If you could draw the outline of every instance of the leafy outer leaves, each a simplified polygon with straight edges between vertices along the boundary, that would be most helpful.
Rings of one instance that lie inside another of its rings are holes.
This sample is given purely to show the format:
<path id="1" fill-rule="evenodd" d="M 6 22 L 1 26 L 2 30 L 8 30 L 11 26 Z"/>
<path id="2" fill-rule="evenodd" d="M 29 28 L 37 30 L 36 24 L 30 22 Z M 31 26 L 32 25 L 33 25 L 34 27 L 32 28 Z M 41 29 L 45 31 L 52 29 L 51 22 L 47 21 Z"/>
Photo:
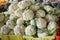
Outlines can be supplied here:
<path id="1" fill-rule="evenodd" d="M 36 26 L 36 20 L 31 20 L 31 25 Z"/>
<path id="2" fill-rule="evenodd" d="M 54 34 L 54 33 L 56 30 L 56 28 L 53 28 L 49 30 L 48 31 L 49 34 Z"/>
<path id="3" fill-rule="evenodd" d="M 39 28 L 37 32 L 40 33 L 44 33 L 44 30 L 40 29 Z"/>
<path id="4" fill-rule="evenodd" d="M 32 4 L 36 4 L 36 1 L 34 0 L 30 0 Z"/>

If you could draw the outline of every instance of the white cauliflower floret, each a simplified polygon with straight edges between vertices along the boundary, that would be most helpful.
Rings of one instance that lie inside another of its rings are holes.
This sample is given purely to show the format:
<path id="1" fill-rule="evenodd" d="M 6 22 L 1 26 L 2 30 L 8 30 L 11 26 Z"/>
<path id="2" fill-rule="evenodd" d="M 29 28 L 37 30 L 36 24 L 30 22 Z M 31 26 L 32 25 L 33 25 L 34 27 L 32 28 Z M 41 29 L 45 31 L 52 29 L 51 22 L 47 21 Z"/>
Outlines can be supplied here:
<path id="1" fill-rule="evenodd" d="M 40 8 L 39 5 L 31 5 L 30 8 L 31 10 L 36 11 Z"/>
<path id="2" fill-rule="evenodd" d="M 15 12 L 15 15 L 18 17 L 22 17 L 23 13 L 23 11 L 18 8 Z"/>
<path id="3" fill-rule="evenodd" d="M 14 3 L 10 5 L 8 9 L 10 9 L 7 11 L 13 12 L 18 9 L 17 3 Z"/>
<path id="4" fill-rule="evenodd" d="M 6 25 L 5 25 L 1 27 L 1 34 L 6 34 L 11 30 L 7 27 L 6 26 Z"/>
<path id="5" fill-rule="evenodd" d="M 29 9 L 29 10 L 24 11 L 23 16 L 23 20 L 27 20 L 25 21 L 29 20 L 32 20 L 34 16 L 34 15 L 33 11 Z"/>
<path id="6" fill-rule="evenodd" d="M 46 31 L 43 29 L 38 29 L 37 31 L 37 35 L 40 39 L 40 37 L 44 37 L 48 35 Z"/>
<path id="7" fill-rule="evenodd" d="M 0 15 L 0 22 L 4 20 L 4 16 L 1 12 Z"/>
<path id="8" fill-rule="evenodd" d="M 57 26 L 56 22 L 52 21 L 50 21 L 48 25 L 48 29 L 56 28 Z"/>
<path id="9" fill-rule="evenodd" d="M 45 8 L 44 9 L 48 12 L 53 10 L 53 8 L 51 6 L 47 5 L 43 7 Z"/>
<path id="10" fill-rule="evenodd" d="M 31 2 L 29 1 L 23 1 L 25 0 L 21 1 L 18 3 L 18 7 L 21 9 L 23 9 L 31 5 Z"/>
<path id="11" fill-rule="evenodd" d="M 23 25 L 16 25 L 14 29 L 15 36 L 16 35 L 23 35 L 25 30 L 25 26 Z"/>
<path id="12" fill-rule="evenodd" d="M 47 21 L 56 21 L 57 17 L 58 16 L 47 14 L 45 18 L 46 18 Z"/>
<path id="13" fill-rule="evenodd" d="M 10 27 L 8 28 L 13 29 L 15 26 L 15 22 L 11 20 L 8 20 L 6 23 L 7 27 Z"/>
<path id="14" fill-rule="evenodd" d="M 16 14 L 10 14 L 9 20 L 13 20 L 17 18 L 18 17 L 14 15 Z"/>
<path id="15" fill-rule="evenodd" d="M 24 22 L 23 18 L 19 18 L 19 20 L 18 18 L 16 24 L 18 25 L 22 25 Z"/>
<path id="16" fill-rule="evenodd" d="M 57 27 L 57 23 L 53 21 L 50 21 L 47 28 L 48 30 L 49 35 L 50 34 L 54 34 L 54 32 L 55 32 Z"/>
<path id="17" fill-rule="evenodd" d="M 37 10 L 36 16 L 39 17 L 45 17 L 45 11 L 41 10 Z"/>
<path id="18" fill-rule="evenodd" d="M 36 30 L 33 26 L 29 25 L 30 26 L 27 26 L 25 30 L 25 34 L 29 36 L 35 35 L 36 31 Z"/>
<path id="19" fill-rule="evenodd" d="M 46 24 L 47 24 L 46 20 L 45 20 L 41 18 L 37 18 L 36 23 L 38 28 L 46 28 Z"/>

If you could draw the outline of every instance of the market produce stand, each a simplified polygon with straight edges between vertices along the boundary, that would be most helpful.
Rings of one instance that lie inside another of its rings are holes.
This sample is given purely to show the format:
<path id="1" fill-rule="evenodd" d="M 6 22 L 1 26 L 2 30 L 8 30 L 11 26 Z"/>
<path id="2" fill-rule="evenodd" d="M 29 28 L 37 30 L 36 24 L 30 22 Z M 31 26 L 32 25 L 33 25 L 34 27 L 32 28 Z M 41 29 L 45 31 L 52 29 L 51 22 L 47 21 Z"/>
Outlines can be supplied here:
<path id="1" fill-rule="evenodd" d="M 60 10 L 54 7 L 50 6 L 49 4 L 46 4 L 46 5 L 41 5 L 41 4 L 35 2 L 34 0 L 33 1 L 22 1 L 17 4 L 17 3 L 15 3 L 10 5 L 10 3 L 2 2 L 2 3 L 0 2 L 1 3 L 1 7 L 0 8 L 2 9 L 0 11 L 1 11 L 1 14 L 0 15 L 3 15 L 1 16 L 2 17 L 0 21 L 1 23 L 5 24 L 1 28 L 0 40 L 60 40 L 60 35 L 58 31 L 56 32 L 56 27 L 57 27 L 56 22 L 59 20 L 59 16 L 60 14 L 59 14 L 60 12 L 59 12 Z M 58 20 L 55 20 L 56 17 L 57 16 Z M 23 16 L 23 19 L 22 18 L 19 18 Z M 57 13 L 57 15 L 53 13 Z M 50 17 L 51 19 L 49 19 Z M 47 31 L 48 28 L 48 31 Z M 56 36 L 57 33 L 57 36 Z M 8 10 L 7 9 L 8 8 Z M 4 9 L 6 9 L 4 10 Z M 22 13 L 20 14 L 20 13 Z M 47 16 L 45 17 L 45 16 Z M 7 20 L 6 19 L 7 18 Z M 8 19 L 8 18 L 10 18 Z M 48 20 L 46 21 L 46 20 Z M 12 24 L 14 24 L 12 25 Z M 46 27 L 46 26 L 48 26 Z M 26 29 L 24 30 L 24 29 Z M 1 34 L 3 34 L 1 35 Z M 49 34 L 47 35 L 47 34 Z M 9 5 L 10 5 L 10 6 Z M 31 5 L 32 5 L 32 6 Z M 35 7 L 35 8 L 34 8 Z M 57 10 L 58 10 L 58 11 Z M 15 14 L 14 13 L 15 13 Z M 31 16 L 32 15 L 32 16 Z M 1 24 L 0 24 L 1 25 Z M 7 26 L 6 26 L 7 25 Z M 25 26 L 26 26 L 26 27 Z M 23 30 L 23 31 L 22 31 Z M 56 39 L 55 39 L 56 38 Z"/>

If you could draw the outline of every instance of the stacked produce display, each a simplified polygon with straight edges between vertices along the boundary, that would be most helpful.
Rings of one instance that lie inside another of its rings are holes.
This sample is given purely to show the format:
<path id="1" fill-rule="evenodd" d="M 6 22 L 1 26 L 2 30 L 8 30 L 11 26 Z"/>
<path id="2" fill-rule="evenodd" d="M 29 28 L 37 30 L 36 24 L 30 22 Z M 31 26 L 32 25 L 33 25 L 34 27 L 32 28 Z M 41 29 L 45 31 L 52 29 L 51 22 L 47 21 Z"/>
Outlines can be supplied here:
<path id="1" fill-rule="evenodd" d="M 38 3 L 33 0 L 34 1 L 30 0 L 31 1 L 27 0 L 23 0 L 17 3 L 14 3 L 9 6 L 8 11 L 0 13 L 0 34 L 9 35 L 21 35 L 26 36 L 39 37 L 39 38 L 42 37 L 51 36 L 55 36 L 56 30 L 58 26 L 57 23 L 58 19 L 59 21 L 60 14 L 60 10 L 56 8 L 52 7 L 49 5 L 43 5 L 40 3 Z"/>

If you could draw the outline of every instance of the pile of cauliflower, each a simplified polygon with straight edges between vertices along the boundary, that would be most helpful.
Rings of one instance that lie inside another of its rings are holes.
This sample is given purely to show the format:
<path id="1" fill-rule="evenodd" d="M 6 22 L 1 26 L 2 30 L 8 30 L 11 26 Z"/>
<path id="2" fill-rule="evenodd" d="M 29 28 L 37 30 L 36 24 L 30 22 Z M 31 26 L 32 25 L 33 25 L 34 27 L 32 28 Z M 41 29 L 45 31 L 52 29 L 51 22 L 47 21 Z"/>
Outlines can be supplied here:
<path id="1" fill-rule="evenodd" d="M 27 36 L 40 37 L 51 36 L 55 34 L 56 30 L 56 29 L 58 26 L 57 27 L 57 22 L 59 18 L 57 17 L 60 17 L 56 15 L 59 15 L 60 12 L 56 10 L 60 10 L 55 8 L 54 8 L 48 5 L 43 5 L 40 3 L 36 3 L 35 1 L 23 0 L 24 1 L 20 1 L 19 3 L 14 3 L 9 6 L 8 11 L 1 13 L 0 14 L 0 34 L 8 35 L 12 34 L 11 35 L 15 34 L 16 35 L 23 35 Z"/>

